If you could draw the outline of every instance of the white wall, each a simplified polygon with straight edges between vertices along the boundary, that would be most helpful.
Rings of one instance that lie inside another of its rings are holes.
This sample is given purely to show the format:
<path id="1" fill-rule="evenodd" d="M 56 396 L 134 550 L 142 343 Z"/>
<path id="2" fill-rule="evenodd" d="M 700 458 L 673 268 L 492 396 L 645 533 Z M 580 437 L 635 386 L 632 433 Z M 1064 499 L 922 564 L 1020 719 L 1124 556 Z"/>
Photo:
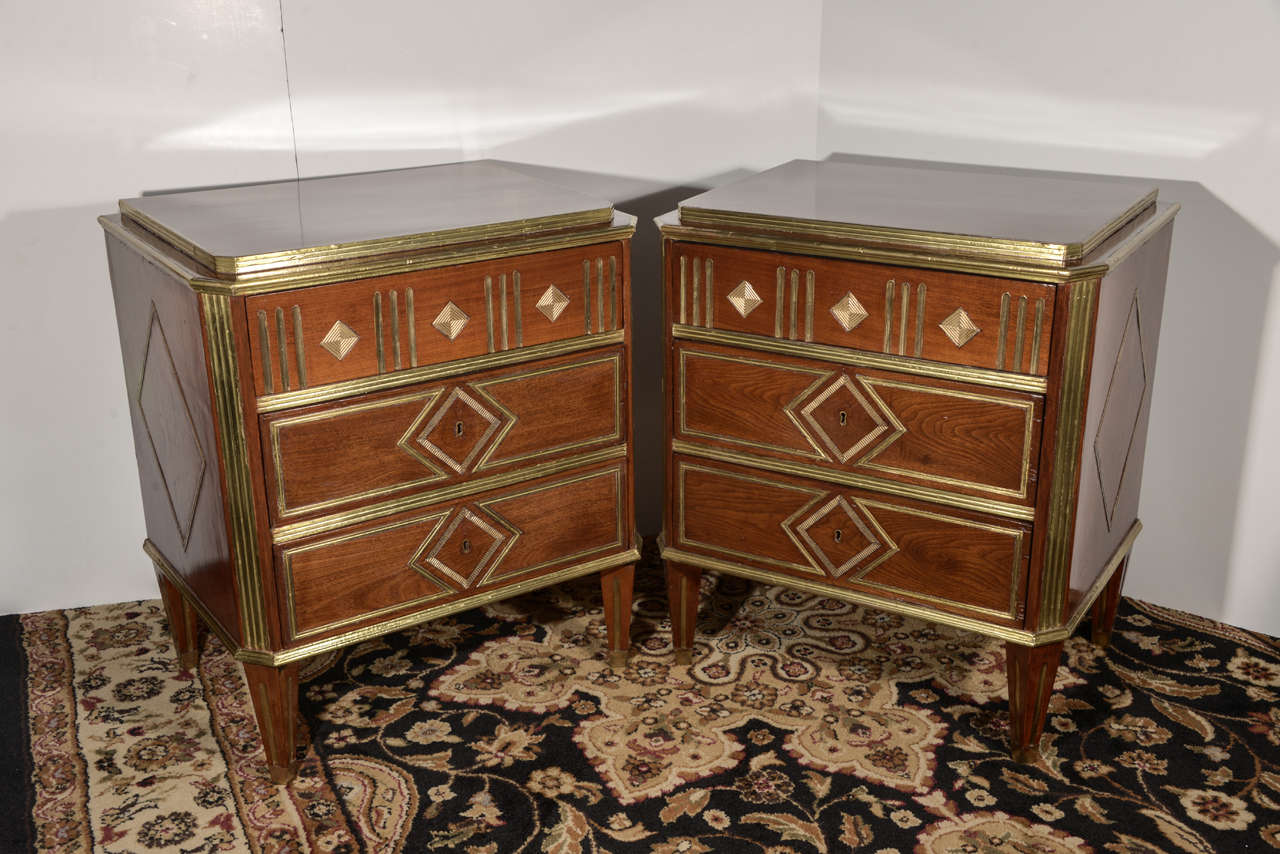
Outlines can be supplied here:
<path id="1" fill-rule="evenodd" d="M 1149 177 L 1181 202 L 1156 382 L 1142 511 L 1147 527 L 1134 556 L 1127 593 L 1280 634 L 1280 450 L 1263 440 L 1280 429 L 1280 300 L 1273 298 L 1280 231 L 1280 119 L 1271 86 L 1279 76 L 1277 7 L 1263 2 L 1232 4 L 882 4 L 736 2 L 609 4 L 592 2 L 459 4 L 444 16 L 439 5 L 396 0 L 363 5 L 285 0 L 283 21 L 293 110 L 287 97 L 280 11 L 275 0 L 219 0 L 201 5 L 128 0 L 106 6 L 56 1 L 0 8 L 0 158 L 0 251 L 7 283 L 0 356 L 5 401 L 0 423 L 0 613 L 154 596 L 154 583 L 139 547 L 144 532 L 104 255 L 95 216 L 140 192 L 293 177 L 309 176 L 492 156 L 613 199 L 643 219 L 635 248 L 637 374 L 650 380 L 635 389 L 640 458 L 657 464 L 659 399 L 656 237 L 647 219 L 701 188 L 791 158 L 844 153 Z M 656 528 L 657 472 L 640 472 L 642 527 Z"/>
<path id="2" fill-rule="evenodd" d="M 1206 4 L 1149 2 L 1048 4 L 1019 2 L 824 4 L 818 149 L 824 157 L 838 153 L 1145 177 L 1159 186 L 1162 199 L 1180 201 L 1154 388 L 1140 513 L 1145 525 L 1130 562 L 1126 594 L 1280 635 L 1280 413 L 1280 248 L 1280 103 L 1274 92 L 1280 71 L 1280 6 L 1262 1 Z"/>

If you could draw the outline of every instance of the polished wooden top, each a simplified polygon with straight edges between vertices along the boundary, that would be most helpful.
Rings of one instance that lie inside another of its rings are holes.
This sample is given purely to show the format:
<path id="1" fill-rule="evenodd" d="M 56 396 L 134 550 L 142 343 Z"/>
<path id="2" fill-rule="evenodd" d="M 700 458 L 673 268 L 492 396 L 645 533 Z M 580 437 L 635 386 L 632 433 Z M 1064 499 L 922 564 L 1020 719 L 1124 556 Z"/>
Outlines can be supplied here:
<path id="1" fill-rule="evenodd" d="M 973 167 L 946 166 L 912 167 L 833 161 L 796 160 L 685 200 L 680 207 L 680 221 L 685 225 L 744 231 L 787 233 L 817 239 L 1058 266 L 1072 266 L 1156 200 L 1156 188 L 1139 180 L 1044 177 Z"/>
<path id="2" fill-rule="evenodd" d="M 249 270 L 259 272 L 345 258 L 429 248 L 550 231 L 610 225 L 614 214 L 610 203 L 531 177 L 491 161 L 474 161 L 437 166 L 156 195 L 119 201 L 124 220 L 140 226 L 220 275 L 232 276 Z"/>

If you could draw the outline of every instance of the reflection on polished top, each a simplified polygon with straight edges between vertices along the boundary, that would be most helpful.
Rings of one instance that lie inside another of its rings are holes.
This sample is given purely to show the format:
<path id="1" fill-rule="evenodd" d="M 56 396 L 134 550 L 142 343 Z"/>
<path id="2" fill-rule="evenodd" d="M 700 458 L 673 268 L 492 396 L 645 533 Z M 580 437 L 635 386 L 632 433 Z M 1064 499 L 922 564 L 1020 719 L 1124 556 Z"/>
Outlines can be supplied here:
<path id="1" fill-rule="evenodd" d="M 824 240 L 1062 267 L 1072 266 L 1156 200 L 1157 189 L 1140 181 L 1042 177 L 969 167 L 911 167 L 849 162 L 796 160 L 685 200 L 680 207 L 680 222 L 686 226 L 759 232 L 778 232 Z"/>
<path id="2" fill-rule="evenodd" d="M 280 269 L 326 260 L 423 249 L 549 231 L 609 226 L 613 220 L 612 204 L 523 174 L 488 160 L 428 167 L 149 196 L 118 202 L 124 220 L 148 230 L 220 276 Z"/>

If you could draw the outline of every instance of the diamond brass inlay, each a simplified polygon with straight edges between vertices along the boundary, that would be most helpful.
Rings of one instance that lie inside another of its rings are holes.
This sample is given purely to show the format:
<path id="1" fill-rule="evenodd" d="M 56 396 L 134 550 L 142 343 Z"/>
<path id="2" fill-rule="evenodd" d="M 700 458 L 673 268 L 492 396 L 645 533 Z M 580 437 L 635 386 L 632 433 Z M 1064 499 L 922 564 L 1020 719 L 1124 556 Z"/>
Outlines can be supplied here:
<path id="1" fill-rule="evenodd" d="M 762 304 L 763 300 L 754 289 L 749 281 L 744 280 L 726 297 L 743 318 L 747 317 L 752 311 Z"/>
<path id="2" fill-rule="evenodd" d="M 435 531 L 423 542 L 409 562 L 409 566 L 432 580 L 441 581 L 457 590 L 464 590 L 473 586 L 504 558 L 520 534 L 519 530 L 489 511 L 477 512 L 469 506 L 457 510 L 438 536 Z"/>
<path id="3" fill-rule="evenodd" d="M 846 332 L 850 332 L 869 316 L 869 314 L 855 296 L 850 291 L 829 310 L 839 324 Z"/>
<path id="4" fill-rule="evenodd" d="M 416 433 L 412 441 L 442 461 L 456 472 L 461 473 L 467 469 L 501 425 L 501 420 L 486 409 L 469 394 L 461 389 L 454 388 L 421 430 L 416 430 L 433 407 L 430 401 L 406 433 L 406 437 Z M 412 449 L 402 439 L 401 446 L 413 453 Z"/>
<path id="5" fill-rule="evenodd" d="M 802 417 L 839 461 L 846 463 L 890 430 L 896 431 L 896 435 L 901 435 L 903 429 L 891 412 L 882 409 L 871 402 L 845 374 L 838 379 L 805 405 L 801 411 Z"/>
<path id="6" fill-rule="evenodd" d="M 360 339 L 359 335 L 346 324 L 338 319 L 320 342 L 323 348 L 340 361 L 345 358 Z"/>
<path id="7" fill-rule="evenodd" d="M 898 546 L 893 542 L 864 505 L 856 500 L 853 505 L 843 496 L 838 495 L 828 501 L 793 528 L 811 555 L 832 578 L 839 578 L 852 572 L 863 575 L 898 551 Z"/>
<path id="8" fill-rule="evenodd" d="M 536 303 L 536 308 L 552 323 L 556 322 L 571 300 L 554 285 L 550 285 Z"/>
<path id="9" fill-rule="evenodd" d="M 1105 397 L 1094 443 L 1094 452 L 1107 526 L 1111 528 L 1121 496 L 1133 444 L 1139 428 L 1147 387 L 1147 370 L 1140 323 L 1140 308 L 1135 294 L 1128 314 Z"/>
<path id="10" fill-rule="evenodd" d="M 962 347 L 981 331 L 963 308 L 958 308 L 938 325 L 942 330 L 958 348 Z"/>
<path id="11" fill-rule="evenodd" d="M 440 311 L 432 325 L 443 335 L 452 342 L 463 330 L 469 320 L 469 316 L 451 301 Z"/>

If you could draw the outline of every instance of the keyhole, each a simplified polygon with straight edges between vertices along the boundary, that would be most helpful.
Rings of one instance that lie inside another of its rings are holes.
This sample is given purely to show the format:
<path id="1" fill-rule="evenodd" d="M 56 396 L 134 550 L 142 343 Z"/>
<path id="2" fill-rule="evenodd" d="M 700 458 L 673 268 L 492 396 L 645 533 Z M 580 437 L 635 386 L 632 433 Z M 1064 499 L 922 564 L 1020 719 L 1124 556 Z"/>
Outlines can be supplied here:
<path id="1" fill-rule="evenodd" d="M 457 421 L 455 424 L 455 436 L 459 437 L 463 436 L 464 429 L 463 422 Z"/>
<path id="2" fill-rule="evenodd" d="M 461 545 L 461 549 L 463 554 L 469 554 L 471 550 L 471 544 L 469 539 L 464 539 Z"/>
<path id="3" fill-rule="evenodd" d="M 836 543 L 840 543 L 842 540 L 842 530 L 838 529 L 834 531 L 834 539 Z"/>
<path id="4" fill-rule="evenodd" d="M 842 426 L 846 425 L 847 421 L 847 412 L 844 410 L 840 410 L 838 415 L 839 423 Z"/>

